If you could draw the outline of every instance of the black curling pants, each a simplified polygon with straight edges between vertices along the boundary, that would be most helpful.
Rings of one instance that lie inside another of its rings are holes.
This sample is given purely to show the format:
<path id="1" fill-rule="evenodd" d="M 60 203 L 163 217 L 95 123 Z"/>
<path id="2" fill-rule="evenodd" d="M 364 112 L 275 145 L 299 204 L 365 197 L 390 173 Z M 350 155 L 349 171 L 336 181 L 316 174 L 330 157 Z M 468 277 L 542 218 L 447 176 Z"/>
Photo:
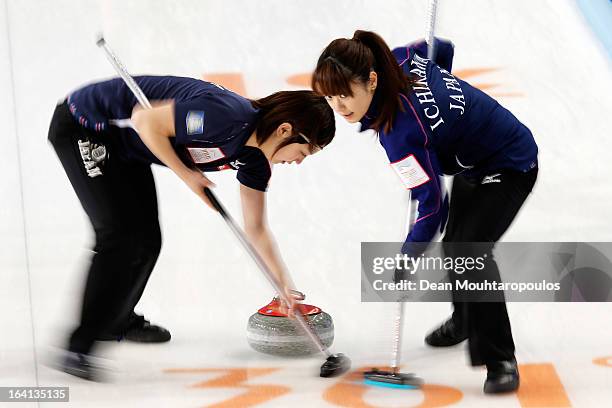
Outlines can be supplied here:
<path id="1" fill-rule="evenodd" d="M 84 128 L 74 120 L 65 102 L 57 106 L 52 119 L 48 136 L 75 191 L 90 221 L 95 233 L 95 243 L 84 291 L 80 324 L 71 336 L 68 347 L 70 351 L 89 354 L 94 343 L 102 334 L 121 332 L 128 324 L 131 315 L 142 294 L 156 262 L 161 248 L 161 235 L 158 217 L 156 190 L 150 165 L 122 161 L 114 154 L 113 147 L 108 141 L 121 136 L 110 132 L 95 133 Z"/>
<path id="2" fill-rule="evenodd" d="M 495 176 L 473 181 L 459 175 L 454 177 L 450 205 L 449 217 L 443 241 L 446 243 L 459 242 L 491 243 L 484 246 L 488 248 L 487 277 L 499 277 L 499 271 L 491 252 L 494 245 L 509 227 L 534 186 L 537 176 L 537 168 L 525 173 L 510 171 L 497 171 Z M 514 358 L 515 347 L 505 302 L 464 302 L 454 301 L 453 321 L 456 326 L 467 333 L 471 363 L 475 366 Z M 483 244 L 477 244 L 479 251 L 483 248 Z"/>

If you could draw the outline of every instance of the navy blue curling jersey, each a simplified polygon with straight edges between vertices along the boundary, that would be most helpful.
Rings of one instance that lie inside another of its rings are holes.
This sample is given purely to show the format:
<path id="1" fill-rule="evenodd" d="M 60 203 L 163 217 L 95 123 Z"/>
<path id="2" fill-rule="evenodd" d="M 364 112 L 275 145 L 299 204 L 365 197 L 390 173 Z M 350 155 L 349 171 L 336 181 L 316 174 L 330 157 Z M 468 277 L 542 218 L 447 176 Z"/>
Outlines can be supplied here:
<path id="1" fill-rule="evenodd" d="M 203 171 L 214 171 L 230 169 L 237 170 L 237 178 L 241 184 L 265 192 L 271 175 L 271 166 L 261 150 L 245 144 L 256 127 L 259 111 L 254 108 L 249 100 L 217 85 L 196 79 L 170 76 L 136 76 L 135 80 L 149 100 L 174 100 L 175 118 L 175 136 L 169 139 L 174 149 L 184 163 L 190 167 L 196 167 Z M 67 100 L 71 112 L 81 125 L 96 132 L 100 132 L 102 137 L 108 137 L 122 160 L 162 164 L 144 144 L 129 120 L 137 100 L 121 78 L 116 78 L 85 86 L 71 93 Z M 119 128 L 119 134 L 102 135 L 112 128 Z"/>
<path id="2" fill-rule="evenodd" d="M 406 75 L 414 79 L 412 90 L 407 95 L 399 94 L 403 109 L 397 112 L 391 131 L 380 130 L 379 139 L 386 152 L 392 167 L 406 188 L 411 190 L 412 198 L 418 201 L 418 215 L 415 224 L 405 242 L 430 242 L 440 227 L 444 227 L 448 213 L 448 201 L 443 194 L 442 175 L 461 174 L 476 181 L 499 170 L 510 170 L 525 172 L 537 167 L 537 146 L 529 129 L 525 126 L 510 112 L 488 95 L 451 74 L 454 49 L 452 43 L 436 38 L 436 64 L 426 58 L 428 46 L 423 42 L 394 49 L 393 54 Z M 362 121 L 362 130 L 369 129 L 377 113 L 376 97 Z"/>

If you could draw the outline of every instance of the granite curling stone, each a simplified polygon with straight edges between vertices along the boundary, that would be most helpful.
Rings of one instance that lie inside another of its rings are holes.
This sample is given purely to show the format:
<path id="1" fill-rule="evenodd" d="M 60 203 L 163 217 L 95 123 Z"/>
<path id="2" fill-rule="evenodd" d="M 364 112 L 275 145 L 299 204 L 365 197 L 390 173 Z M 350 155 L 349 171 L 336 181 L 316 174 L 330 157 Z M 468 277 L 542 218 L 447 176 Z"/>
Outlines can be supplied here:
<path id="1" fill-rule="evenodd" d="M 320 351 L 304 331 L 296 320 L 290 318 L 279 310 L 280 302 L 276 297 L 267 305 L 263 307 L 249 318 L 247 330 L 247 338 L 249 345 L 255 350 L 267 354 L 287 357 L 311 355 Z M 304 304 L 299 304 L 299 308 L 326 348 L 330 347 L 334 338 L 334 328 L 331 316 L 315 306 Z"/>

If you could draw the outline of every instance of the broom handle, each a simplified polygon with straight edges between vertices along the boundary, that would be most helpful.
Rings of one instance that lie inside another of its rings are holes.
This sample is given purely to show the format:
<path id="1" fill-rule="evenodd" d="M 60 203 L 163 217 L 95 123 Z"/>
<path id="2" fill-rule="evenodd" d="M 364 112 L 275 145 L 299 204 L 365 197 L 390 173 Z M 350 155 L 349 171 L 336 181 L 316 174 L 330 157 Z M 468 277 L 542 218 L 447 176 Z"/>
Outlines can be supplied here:
<path id="1" fill-rule="evenodd" d="M 428 51 L 427 56 L 429 60 L 433 61 L 435 56 L 434 39 L 435 28 L 437 16 L 437 0 L 430 0 L 429 3 L 427 18 L 427 32 L 426 39 L 428 47 Z"/>

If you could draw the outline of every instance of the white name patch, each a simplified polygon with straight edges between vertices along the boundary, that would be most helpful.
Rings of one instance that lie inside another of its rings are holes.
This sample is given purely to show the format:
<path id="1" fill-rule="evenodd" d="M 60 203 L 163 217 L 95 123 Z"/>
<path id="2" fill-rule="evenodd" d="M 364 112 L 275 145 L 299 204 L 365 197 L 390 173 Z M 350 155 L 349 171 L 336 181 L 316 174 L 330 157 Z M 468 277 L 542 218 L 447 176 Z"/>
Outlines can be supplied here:
<path id="1" fill-rule="evenodd" d="M 390 164 L 406 188 L 411 189 L 419 186 L 429 181 L 431 179 L 424 170 L 414 155 L 410 155 L 399 161 L 391 163 Z"/>
<path id="2" fill-rule="evenodd" d="M 188 148 L 188 151 L 192 159 L 196 164 L 209 163 L 226 157 L 220 148 Z"/>

